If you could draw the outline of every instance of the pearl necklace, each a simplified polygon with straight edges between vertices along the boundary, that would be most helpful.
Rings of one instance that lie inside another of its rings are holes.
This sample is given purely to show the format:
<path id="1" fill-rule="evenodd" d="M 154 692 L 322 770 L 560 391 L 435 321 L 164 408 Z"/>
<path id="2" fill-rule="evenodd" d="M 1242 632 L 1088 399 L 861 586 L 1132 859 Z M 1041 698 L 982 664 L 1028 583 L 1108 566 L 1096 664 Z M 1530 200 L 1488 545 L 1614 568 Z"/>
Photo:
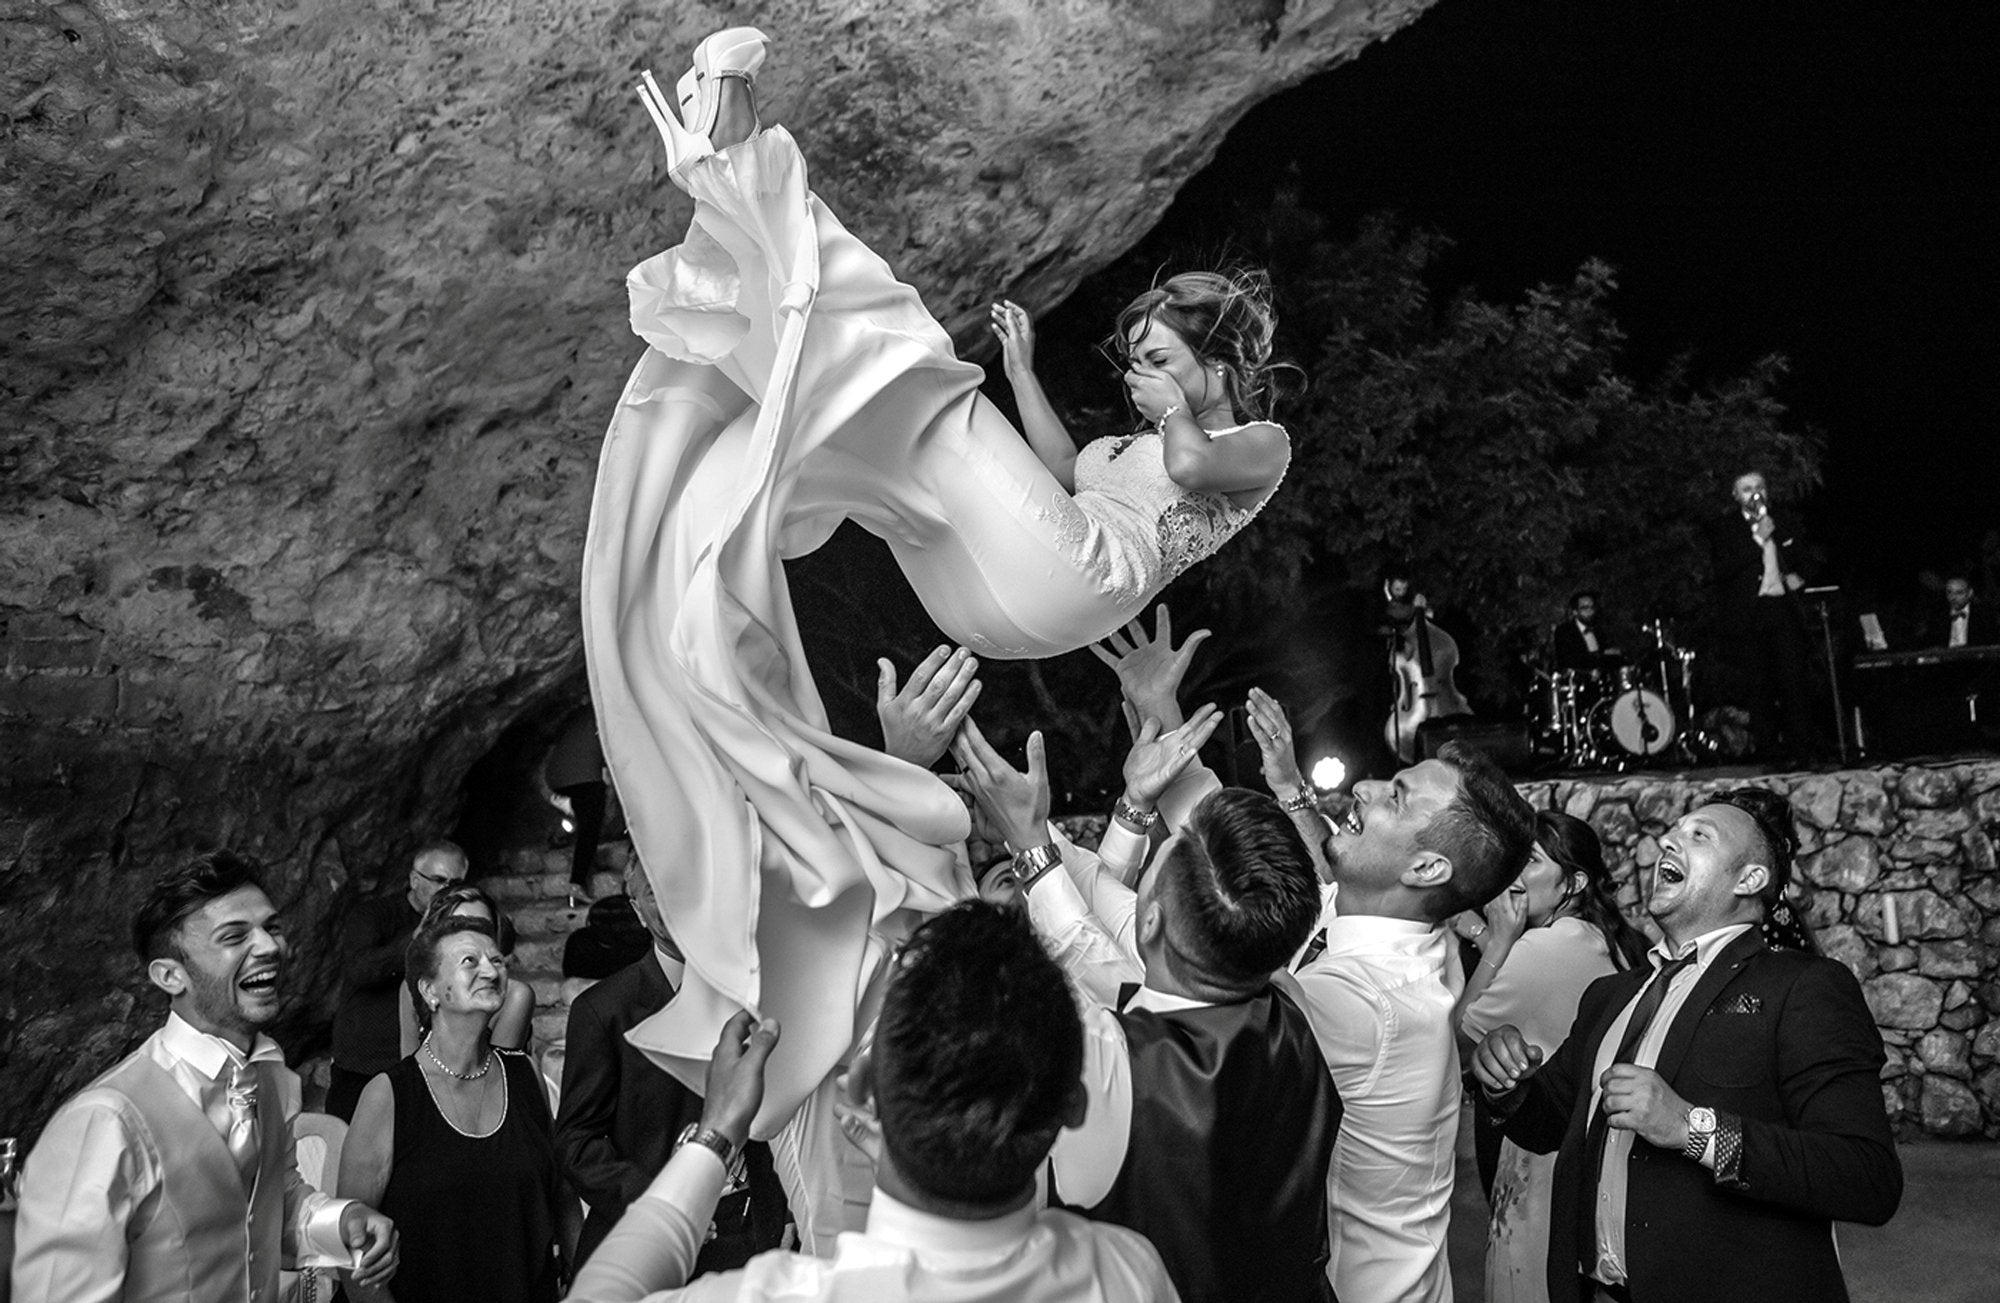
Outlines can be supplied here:
<path id="1" fill-rule="evenodd" d="M 447 1075 L 456 1079 L 466 1081 L 476 1080 L 487 1074 L 493 1063 L 493 1051 L 489 1045 L 483 1064 L 475 1071 L 464 1073 L 456 1072 L 442 1062 L 431 1045 L 431 1034 L 427 1033 L 423 1042 L 423 1048 L 434 1064 Z"/>

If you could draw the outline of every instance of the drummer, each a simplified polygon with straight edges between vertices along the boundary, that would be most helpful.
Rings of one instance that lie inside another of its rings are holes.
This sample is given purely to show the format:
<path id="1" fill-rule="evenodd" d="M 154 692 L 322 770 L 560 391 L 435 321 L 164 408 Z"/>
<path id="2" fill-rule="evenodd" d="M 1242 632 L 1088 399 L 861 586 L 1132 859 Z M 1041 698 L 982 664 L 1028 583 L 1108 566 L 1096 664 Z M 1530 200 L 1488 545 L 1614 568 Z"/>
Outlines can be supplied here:
<path id="1" fill-rule="evenodd" d="M 1575 592 L 1569 599 L 1567 617 L 1553 626 L 1551 634 L 1554 668 L 1559 671 L 1595 671 L 1613 668 L 1623 663 L 1623 657 L 1618 648 L 1608 645 L 1599 633 L 1597 622 L 1600 598 L 1594 589 Z"/>

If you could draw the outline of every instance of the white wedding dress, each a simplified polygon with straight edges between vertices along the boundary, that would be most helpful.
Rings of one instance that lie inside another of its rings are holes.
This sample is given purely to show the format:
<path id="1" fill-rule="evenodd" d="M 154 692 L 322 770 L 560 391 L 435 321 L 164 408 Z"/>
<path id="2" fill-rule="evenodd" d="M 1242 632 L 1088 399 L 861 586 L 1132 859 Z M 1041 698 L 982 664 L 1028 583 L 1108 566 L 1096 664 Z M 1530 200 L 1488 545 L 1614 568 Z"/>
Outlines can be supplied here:
<path id="1" fill-rule="evenodd" d="M 770 127 L 742 144 L 678 167 L 675 178 L 697 201 L 687 240 L 629 273 L 632 327 L 649 345 L 622 394 L 602 450 L 583 575 L 584 640 L 603 745 L 638 852 L 689 965 L 674 1003 L 633 1032 L 633 1041 L 696 1088 L 722 1022 L 742 1006 L 783 1020 L 757 1133 L 770 1134 L 850 1048 L 857 1007 L 882 957 L 919 919 L 972 893 L 952 851 L 969 830 L 960 800 L 930 773 L 831 734 L 798 637 L 781 560 L 813 551 L 850 517 L 886 541 L 927 609 L 947 635 L 985 657 L 1044 657 L 1082 647 L 1130 621 L 1165 583 L 1240 531 L 1270 494 L 1246 502 L 1182 490 L 1166 476 L 1158 435 L 1096 441 L 1079 454 L 1074 497 L 1063 490 L 1008 421 L 977 391 L 984 372 L 960 360 L 919 299 L 807 189 L 804 161 L 787 131 Z"/>

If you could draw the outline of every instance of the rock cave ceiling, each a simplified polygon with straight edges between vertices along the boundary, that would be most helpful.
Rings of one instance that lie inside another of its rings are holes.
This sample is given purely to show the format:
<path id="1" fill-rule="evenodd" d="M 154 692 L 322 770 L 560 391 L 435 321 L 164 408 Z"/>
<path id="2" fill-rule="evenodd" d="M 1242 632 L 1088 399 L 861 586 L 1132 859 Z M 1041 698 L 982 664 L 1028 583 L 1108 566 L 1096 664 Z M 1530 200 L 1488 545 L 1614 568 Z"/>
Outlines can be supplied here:
<path id="1" fill-rule="evenodd" d="M 777 39 L 759 99 L 802 140 L 820 193 L 900 272 L 969 350 L 982 346 L 983 305 L 999 294 L 1045 309 L 1136 241 L 1249 106 L 1412 22 L 1431 0 L 1015 0 L 984 4 L 789 0 L 731 7 L 578 0 L 0 1 L 0 467 L 0 610 L 9 654 L 1 691 L 0 940 L 17 956 L 0 997 L 0 1058 L 14 1059 L 0 1105 L 35 1116 L 143 1029 L 135 970 L 118 943 L 130 900 L 159 854 L 197 842 L 228 842 L 265 859 L 295 915 L 307 1000 L 293 1026 L 323 1027 L 331 997 L 326 919 L 387 856 L 448 823 L 463 774 L 510 720 L 573 683 L 583 668 L 575 593 L 599 438 L 640 345 L 624 325 L 623 271 L 677 238 L 689 213 L 630 85 L 646 65 L 671 82 L 706 29 L 751 20 Z M 63 1044 L 59 1062 L 14 1055 L 40 1041 Z"/>

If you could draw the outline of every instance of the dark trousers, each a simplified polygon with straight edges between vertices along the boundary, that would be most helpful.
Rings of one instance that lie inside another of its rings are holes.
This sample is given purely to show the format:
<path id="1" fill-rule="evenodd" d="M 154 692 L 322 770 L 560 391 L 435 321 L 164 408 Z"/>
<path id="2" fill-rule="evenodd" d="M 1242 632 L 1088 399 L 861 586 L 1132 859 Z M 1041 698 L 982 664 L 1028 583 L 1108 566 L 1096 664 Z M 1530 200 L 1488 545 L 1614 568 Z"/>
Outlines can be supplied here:
<path id="1" fill-rule="evenodd" d="M 558 788 L 558 793 L 570 802 L 574 827 L 570 879 L 578 888 L 587 888 L 595 867 L 596 852 L 607 807 L 607 788 L 602 781 L 594 781 Z"/>
<path id="2" fill-rule="evenodd" d="M 1743 706 L 1750 712 L 1759 755 L 1768 758 L 1812 758 L 1827 749 L 1813 723 L 1808 646 L 1802 611 L 1794 598 L 1760 597 L 1741 608 L 1732 628 L 1728 628 L 1728 655 L 1738 673 Z"/>

